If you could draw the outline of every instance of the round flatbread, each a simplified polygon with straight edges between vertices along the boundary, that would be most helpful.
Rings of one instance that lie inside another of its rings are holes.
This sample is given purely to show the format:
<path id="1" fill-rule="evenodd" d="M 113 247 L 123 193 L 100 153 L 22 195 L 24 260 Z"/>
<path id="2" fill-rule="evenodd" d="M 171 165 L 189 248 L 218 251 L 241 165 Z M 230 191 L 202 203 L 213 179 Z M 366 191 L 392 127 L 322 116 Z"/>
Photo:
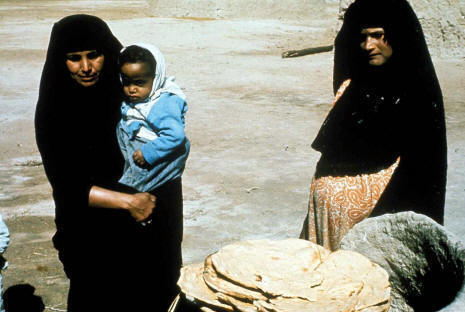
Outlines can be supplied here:
<path id="1" fill-rule="evenodd" d="M 218 308 L 223 309 L 220 311 L 233 311 L 233 308 L 231 306 L 221 303 L 218 299 L 217 295 L 204 283 L 202 275 L 204 268 L 204 263 L 199 263 L 186 266 L 182 267 L 180 277 L 177 283 L 183 293 L 188 296 L 195 298 L 199 302 L 205 305 L 210 306 L 214 308 Z"/>
<path id="2" fill-rule="evenodd" d="M 355 306 L 357 302 L 357 296 L 354 296 L 347 298 L 344 300 L 332 299 L 334 300 L 316 301 L 314 302 L 297 298 L 278 298 L 272 299 L 268 302 L 256 301 L 255 304 L 260 312 L 286 312 L 307 311 L 330 312 L 351 312 L 355 311 Z"/>
<path id="3" fill-rule="evenodd" d="M 316 301 L 316 293 L 312 288 L 322 283 L 323 277 L 315 270 L 331 252 L 322 247 L 305 240 L 295 239 L 287 239 L 282 241 L 259 240 L 239 242 L 226 246 L 211 256 L 214 269 L 220 274 L 238 285 L 263 292 L 268 297 L 297 297 L 312 301 Z"/>
<path id="4" fill-rule="evenodd" d="M 257 312 L 257 307 L 252 304 L 254 303 L 249 303 L 238 300 L 234 298 L 221 293 L 218 293 L 218 297 L 220 301 L 233 307 L 234 311 L 247 312 Z"/>
<path id="5" fill-rule="evenodd" d="M 324 281 L 317 289 L 322 292 L 329 293 L 334 292 L 339 285 L 355 282 L 362 283 L 363 287 L 358 295 L 358 302 L 356 307 L 357 311 L 372 307 L 373 311 L 388 311 L 390 304 L 390 290 L 389 277 L 386 271 L 376 264 L 372 262 L 364 256 L 356 252 L 344 250 L 339 250 L 332 253 L 325 260 L 316 270 L 324 276 Z"/>
<path id="6" fill-rule="evenodd" d="M 281 312 L 308 311 L 331 312 L 388 312 L 390 304 L 390 290 L 389 277 L 386 271 L 361 254 L 351 251 L 339 250 L 332 253 L 317 245 L 304 240 L 289 239 L 281 241 L 262 240 L 241 242 L 226 246 L 216 253 L 206 258 L 205 263 L 189 266 L 182 269 L 179 284 L 183 292 L 214 310 L 252 312 Z"/>
<path id="7" fill-rule="evenodd" d="M 204 282 L 213 290 L 216 292 L 220 292 L 227 295 L 243 301 L 252 302 L 255 300 L 268 300 L 261 292 L 255 291 L 233 283 L 234 282 L 229 281 L 223 277 L 218 275 L 214 268 L 212 263 L 211 256 L 208 256 L 205 260 L 205 267 L 203 273 Z"/>

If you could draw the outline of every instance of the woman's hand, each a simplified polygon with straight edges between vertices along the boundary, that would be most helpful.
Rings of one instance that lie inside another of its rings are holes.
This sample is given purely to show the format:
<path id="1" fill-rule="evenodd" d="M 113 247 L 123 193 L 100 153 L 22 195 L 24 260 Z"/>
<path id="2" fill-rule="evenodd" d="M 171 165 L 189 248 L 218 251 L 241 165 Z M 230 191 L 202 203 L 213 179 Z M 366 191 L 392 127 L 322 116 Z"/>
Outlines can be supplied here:
<path id="1" fill-rule="evenodd" d="M 129 204 L 130 205 L 128 209 L 131 215 L 136 221 L 140 222 L 148 218 L 152 212 L 155 207 L 156 201 L 156 197 L 149 193 L 135 193 L 133 197 Z"/>
<path id="2" fill-rule="evenodd" d="M 141 193 L 129 194 L 110 190 L 96 186 L 92 186 L 89 196 L 89 206 L 101 208 L 118 209 L 126 209 L 136 221 L 140 222 L 148 218 L 155 208 L 156 198 L 155 196 L 149 193 Z"/>

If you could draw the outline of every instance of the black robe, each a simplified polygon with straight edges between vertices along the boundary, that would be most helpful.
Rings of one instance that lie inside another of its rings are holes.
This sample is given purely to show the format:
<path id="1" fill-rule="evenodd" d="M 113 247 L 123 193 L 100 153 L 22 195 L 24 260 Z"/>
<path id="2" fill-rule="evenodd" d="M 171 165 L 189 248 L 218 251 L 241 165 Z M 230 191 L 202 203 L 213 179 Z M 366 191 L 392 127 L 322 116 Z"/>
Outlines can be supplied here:
<path id="1" fill-rule="evenodd" d="M 345 15 L 343 25 L 335 40 L 334 81 L 334 92 L 347 79 L 351 79 L 350 85 L 328 115 L 312 145 L 314 149 L 322 153 L 316 172 L 316 177 L 329 175 L 338 176 L 372 173 L 388 167 L 400 156 L 400 162 L 391 179 L 373 211 L 371 216 L 410 210 L 424 214 L 443 224 L 447 163 L 447 151 L 444 109 L 441 91 L 419 22 L 408 2 L 404 0 L 385 0 L 381 1 L 357 0 L 348 9 Z M 360 30 L 369 27 L 384 27 L 387 40 L 393 51 L 392 57 L 383 66 L 370 66 L 360 47 Z"/>
<path id="2" fill-rule="evenodd" d="M 117 191 L 136 192 L 125 188 L 117 183 L 122 173 L 124 161 L 118 146 L 116 135 L 116 126 L 120 119 L 120 105 L 122 98 L 122 88 L 118 78 L 117 59 L 122 46 L 113 35 L 105 22 L 93 16 L 85 15 L 73 15 L 60 20 L 53 27 L 41 80 L 35 119 L 36 141 L 43 160 L 45 172 L 53 189 L 53 197 L 55 202 L 57 231 L 53 238 L 54 245 L 59 252 L 59 257 L 70 280 L 69 311 L 90 311 L 90 306 L 103 311 L 144 311 L 149 307 L 165 306 L 168 296 L 172 298 L 181 261 L 182 219 L 182 196 L 180 180 L 169 186 L 155 191 L 157 197 L 157 208 L 153 223 L 145 227 L 135 221 L 127 211 L 89 207 L 89 192 L 93 185 Z M 94 86 L 84 87 L 76 83 L 70 76 L 65 64 L 65 54 L 69 52 L 95 50 L 104 54 L 104 65 L 99 80 Z M 166 291 L 160 291 L 161 284 Z"/>

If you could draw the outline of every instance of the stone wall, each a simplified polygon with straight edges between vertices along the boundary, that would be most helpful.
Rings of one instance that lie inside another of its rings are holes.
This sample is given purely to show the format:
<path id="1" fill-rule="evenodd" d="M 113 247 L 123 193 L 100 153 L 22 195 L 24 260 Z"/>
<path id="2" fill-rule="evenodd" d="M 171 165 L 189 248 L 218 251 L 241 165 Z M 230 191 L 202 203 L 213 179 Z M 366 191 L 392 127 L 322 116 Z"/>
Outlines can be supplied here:
<path id="1" fill-rule="evenodd" d="M 422 25 L 426 40 L 432 55 L 447 57 L 454 56 L 465 56 L 465 1 L 461 0 L 408 0 L 417 15 Z M 354 0 L 340 0 L 339 19 L 341 20 L 344 13 L 347 8 Z M 340 27 L 342 22 L 338 22 Z"/>

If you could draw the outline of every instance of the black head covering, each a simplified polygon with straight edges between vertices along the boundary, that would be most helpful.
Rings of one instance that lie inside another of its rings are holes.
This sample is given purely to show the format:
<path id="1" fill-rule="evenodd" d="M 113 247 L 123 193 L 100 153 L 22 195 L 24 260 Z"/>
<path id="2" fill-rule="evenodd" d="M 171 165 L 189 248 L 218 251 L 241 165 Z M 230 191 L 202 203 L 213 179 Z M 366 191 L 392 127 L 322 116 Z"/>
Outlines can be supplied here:
<path id="1" fill-rule="evenodd" d="M 335 40 L 334 79 L 333 84 L 335 93 L 346 79 L 351 79 L 350 85 L 329 113 L 311 147 L 323 153 L 317 168 L 317 175 L 350 175 L 375 172 L 391 164 L 400 156 L 401 161 L 392 179 L 374 211 L 374 215 L 383 212 L 398 210 L 415 210 L 429 215 L 442 223 L 446 180 L 447 154 L 444 113 L 442 94 L 420 24 L 414 12 L 406 0 L 356 0 L 345 13 L 343 25 Z M 384 28 L 386 40 L 393 50 L 393 54 L 385 64 L 380 66 L 371 66 L 360 46 L 362 28 L 379 27 Z"/>
<path id="2" fill-rule="evenodd" d="M 421 83 L 429 85 L 433 83 L 437 93 L 439 87 L 434 69 L 421 26 L 412 8 L 406 0 L 384 0 L 380 1 L 362 0 L 356 0 L 347 10 L 344 17 L 344 23 L 335 40 L 334 77 L 334 92 L 336 92 L 342 82 L 348 78 L 356 79 L 367 74 L 373 67 L 368 65 L 365 54 L 360 53 L 360 33 L 363 28 L 376 27 L 382 27 L 385 31 L 385 36 L 394 53 L 388 64 L 395 72 L 402 70 L 402 75 L 397 75 L 396 80 L 402 80 L 399 84 L 410 82 L 414 78 L 422 78 Z M 435 93 L 435 97 L 442 96 Z"/>
<path id="3" fill-rule="evenodd" d="M 89 15 L 79 14 L 66 17 L 54 24 L 51 35 L 45 64 L 42 74 L 39 93 L 38 110 L 51 106 L 55 109 L 55 106 L 62 96 L 69 96 L 72 88 L 78 94 L 84 92 L 72 80 L 65 64 L 65 53 L 90 50 L 97 50 L 103 53 L 105 57 L 105 63 L 101 78 L 98 84 L 99 90 L 103 87 L 111 87 L 114 83 L 118 81 L 116 63 L 119 52 L 122 47 L 120 43 L 113 35 L 107 24 L 102 20 L 97 17 Z"/>
<path id="4" fill-rule="evenodd" d="M 59 230 L 70 216 L 78 212 L 83 214 L 88 204 L 88 194 L 92 185 L 107 187 L 116 181 L 122 170 L 123 161 L 118 147 L 115 133 L 116 125 L 119 119 L 119 107 L 121 99 L 121 88 L 117 72 L 117 57 L 122 46 L 114 36 L 105 22 L 94 16 L 80 14 L 66 17 L 54 24 L 51 35 L 45 64 L 43 69 L 35 118 L 36 141 L 42 157 L 45 171 L 52 186 L 56 207 L 57 225 Z M 97 49 L 104 57 L 104 63 L 100 78 L 94 86 L 84 87 L 71 78 L 65 62 L 66 53 Z"/>

